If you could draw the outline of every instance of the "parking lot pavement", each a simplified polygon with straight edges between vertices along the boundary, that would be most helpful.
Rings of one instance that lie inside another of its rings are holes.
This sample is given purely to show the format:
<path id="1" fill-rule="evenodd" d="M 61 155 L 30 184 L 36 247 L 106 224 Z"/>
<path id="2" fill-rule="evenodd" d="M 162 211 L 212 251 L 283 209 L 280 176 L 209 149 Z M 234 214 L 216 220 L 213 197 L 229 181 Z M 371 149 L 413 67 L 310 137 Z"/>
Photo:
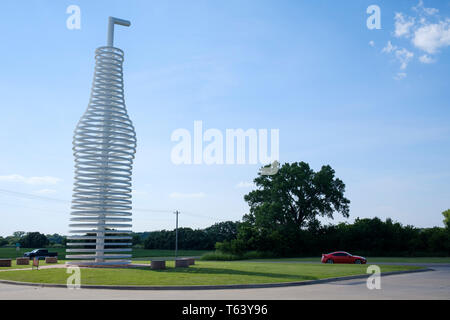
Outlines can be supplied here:
<path id="1" fill-rule="evenodd" d="M 365 279 L 330 282 L 330 283 L 301 286 L 270 288 L 248 289 L 204 290 L 121 290 L 99 289 L 75 289 L 36 287 L 0 284 L 0 299 L 163 299 L 177 300 L 181 299 L 218 300 L 266 300 L 281 299 L 285 300 L 320 299 L 445 299 L 450 300 L 450 265 L 432 267 L 436 271 L 385 276 L 381 278 L 381 289 L 368 290 Z"/>

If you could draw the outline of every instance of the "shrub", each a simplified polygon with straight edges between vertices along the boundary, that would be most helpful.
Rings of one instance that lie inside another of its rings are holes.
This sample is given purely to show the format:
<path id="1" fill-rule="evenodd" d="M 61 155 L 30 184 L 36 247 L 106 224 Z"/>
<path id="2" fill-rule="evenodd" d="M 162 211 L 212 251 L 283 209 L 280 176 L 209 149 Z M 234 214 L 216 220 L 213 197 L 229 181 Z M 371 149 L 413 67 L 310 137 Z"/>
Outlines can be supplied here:
<path id="1" fill-rule="evenodd" d="M 274 253 L 270 252 L 265 252 L 251 251 L 238 255 L 237 254 L 225 253 L 217 250 L 214 252 L 212 252 L 204 254 L 201 258 L 201 260 L 211 260 L 209 261 L 215 260 L 226 261 L 241 260 L 254 259 L 271 258 L 275 256 Z"/>
<path id="2" fill-rule="evenodd" d="M 216 252 L 207 253 L 201 256 L 200 260 L 207 260 L 211 261 L 218 260 L 222 261 L 241 260 L 242 258 L 243 257 L 233 254 L 229 254 L 218 251 L 214 251 Z"/>

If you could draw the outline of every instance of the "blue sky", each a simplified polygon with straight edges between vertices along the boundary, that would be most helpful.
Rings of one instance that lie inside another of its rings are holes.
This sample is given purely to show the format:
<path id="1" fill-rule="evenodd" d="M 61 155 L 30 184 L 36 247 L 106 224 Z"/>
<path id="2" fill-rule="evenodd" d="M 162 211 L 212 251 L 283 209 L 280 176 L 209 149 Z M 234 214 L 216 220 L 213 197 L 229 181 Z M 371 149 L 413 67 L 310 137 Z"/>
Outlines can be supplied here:
<path id="1" fill-rule="evenodd" d="M 93 73 L 95 48 L 106 43 L 107 16 L 132 20 L 130 28 L 116 28 L 115 45 L 125 51 L 124 75 L 127 109 L 136 129 L 138 144 L 133 174 L 134 194 L 133 231 L 174 228 L 173 209 L 181 210 L 180 225 L 196 228 L 205 227 L 217 221 L 238 220 L 249 210 L 242 197 L 251 190 L 250 183 L 257 174 L 260 165 L 174 165 L 170 156 L 175 143 L 170 140 L 173 131 L 181 127 L 193 131 L 194 120 L 202 120 L 204 129 L 280 129 L 280 162 L 306 161 L 317 171 L 324 164 L 330 164 L 347 186 L 346 195 L 351 201 L 350 220 L 339 217 L 324 222 L 352 221 L 357 217 L 390 217 L 402 223 L 423 227 L 442 226 L 441 212 L 450 207 L 450 110 L 449 106 L 450 34 L 450 1 L 242 1 L 3 1 L 0 25 L 2 40 L 1 60 L 0 175 L 0 235 L 7 235 L 16 230 L 67 233 L 73 177 L 72 136 L 76 124 L 87 106 Z M 81 10 L 81 30 L 69 30 L 66 26 L 68 5 L 78 5 Z M 381 29 L 368 30 L 366 8 L 374 3 L 381 9 Z"/>

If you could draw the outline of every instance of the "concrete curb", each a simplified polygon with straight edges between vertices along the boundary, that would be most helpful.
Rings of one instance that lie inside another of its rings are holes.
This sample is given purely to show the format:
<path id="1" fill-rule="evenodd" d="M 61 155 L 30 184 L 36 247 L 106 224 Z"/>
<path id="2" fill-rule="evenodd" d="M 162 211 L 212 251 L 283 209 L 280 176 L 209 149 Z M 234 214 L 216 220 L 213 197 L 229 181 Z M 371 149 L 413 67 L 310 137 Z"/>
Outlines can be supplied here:
<path id="1" fill-rule="evenodd" d="M 119 286 L 97 285 L 81 285 L 81 289 L 98 289 L 121 290 L 207 290 L 230 289 L 243 289 L 266 288 L 298 286 L 318 284 L 341 281 L 348 280 L 368 278 L 371 274 L 361 274 L 363 275 L 348 276 L 314 280 L 310 280 L 295 282 L 278 283 L 256 284 L 217 285 L 204 285 L 182 286 Z M 39 287 L 62 288 L 67 288 L 67 285 L 59 284 L 31 283 L 6 280 L 0 280 L 0 283 L 7 284 Z M 385 272 L 380 274 L 382 276 L 397 275 L 411 273 L 434 271 L 433 269 L 429 268 L 415 270 L 399 271 Z"/>

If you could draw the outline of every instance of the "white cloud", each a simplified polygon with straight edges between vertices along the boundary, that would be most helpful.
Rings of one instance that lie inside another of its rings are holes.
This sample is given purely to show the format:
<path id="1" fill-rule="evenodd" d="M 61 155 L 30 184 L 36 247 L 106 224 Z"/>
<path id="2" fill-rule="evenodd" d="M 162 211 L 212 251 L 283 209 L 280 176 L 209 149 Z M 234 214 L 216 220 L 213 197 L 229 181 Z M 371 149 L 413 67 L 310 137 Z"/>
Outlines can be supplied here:
<path id="1" fill-rule="evenodd" d="M 411 47 L 398 47 L 394 45 L 389 40 L 386 46 L 382 49 L 382 53 L 393 54 L 395 58 L 400 64 L 400 71 L 394 77 L 394 79 L 400 80 L 406 77 L 406 73 L 404 71 L 415 56 L 414 50 L 418 49 L 423 52 L 417 53 L 418 59 L 422 64 L 430 64 L 436 62 L 434 54 L 438 53 L 439 49 L 450 46 L 450 18 L 443 18 L 438 14 L 439 10 L 435 8 L 428 8 L 424 6 L 424 2 L 420 0 L 418 4 L 411 9 L 415 12 L 414 16 L 409 16 L 405 13 L 399 12 L 395 14 L 394 19 L 395 25 L 394 36 L 398 38 L 406 38 L 410 40 L 412 45 Z"/>
<path id="2" fill-rule="evenodd" d="M 403 37 L 403 36 L 407 37 L 410 35 L 411 31 L 410 31 L 413 26 L 414 26 L 415 20 L 415 19 L 411 17 L 406 17 L 401 13 L 396 13 L 394 18 L 395 22 L 395 31 L 394 33 L 396 37 Z"/>
<path id="3" fill-rule="evenodd" d="M 49 184 L 53 185 L 56 184 L 61 181 L 61 179 L 54 177 L 49 176 L 33 177 L 25 177 L 21 175 L 17 174 L 12 174 L 10 175 L 0 176 L 0 181 L 7 182 L 16 182 L 28 184 L 33 185 L 38 185 Z"/>
<path id="4" fill-rule="evenodd" d="M 402 70 L 406 69 L 407 66 L 409 62 L 410 62 L 414 55 L 414 53 L 407 50 L 407 49 L 403 48 L 399 48 L 391 43 L 391 41 L 388 41 L 387 45 L 382 49 L 382 53 L 388 53 L 386 54 L 394 53 L 395 57 L 400 63 L 400 69 Z"/>
<path id="5" fill-rule="evenodd" d="M 438 9 L 434 8 L 428 8 L 424 7 L 424 5 L 423 0 L 419 0 L 419 1 L 418 5 L 413 7 L 412 9 L 420 14 L 423 13 L 429 15 L 433 15 L 438 13 L 439 11 Z"/>
<path id="6" fill-rule="evenodd" d="M 415 18 L 406 16 L 402 13 L 396 13 L 394 18 L 395 22 L 395 31 L 394 33 L 396 37 L 408 37 L 412 36 L 412 42 L 415 47 L 430 54 L 436 53 L 439 48 L 450 46 L 450 19 L 440 20 L 438 16 L 434 16 L 440 11 L 435 8 L 428 8 L 424 7 L 423 1 L 419 1 L 418 5 L 412 8 L 414 11 L 418 12 L 419 16 L 418 18 L 420 23 L 415 25 Z M 432 18 L 435 22 L 429 22 L 427 18 Z"/>
<path id="7" fill-rule="evenodd" d="M 372 47 L 376 46 L 375 45 L 375 43 L 372 39 L 370 42 L 369 40 L 369 45 Z"/>
<path id="8" fill-rule="evenodd" d="M 394 76 L 395 81 L 396 80 L 401 80 L 405 78 L 406 78 L 407 74 L 404 72 L 400 72 L 398 73 Z"/>
<path id="9" fill-rule="evenodd" d="M 436 53 L 439 48 L 446 47 L 450 45 L 450 19 L 448 18 L 444 21 L 439 21 L 438 23 L 430 24 L 426 24 L 419 28 L 415 31 L 414 36 L 412 40 L 413 44 L 418 48 L 430 54 Z"/>
<path id="10" fill-rule="evenodd" d="M 246 182 L 243 181 L 239 182 L 236 186 L 236 188 L 251 188 L 255 186 L 253 182 Z"/>
<path id="11" fill-rule="evenodd" d="M 391 53 L 394 49 L 395 51 L 397 47 L 393 45 L 392 45 L 391 41 L 388 41 L 387 45 L 382 49 L 382 52 L 385 53 Z"/>
<path id="12" fill-rule="evenodd" d="M 439 10 L 435 8 L 423 8 L 424 12 L 429 15 L 433 15 L 439 12 Z"/>
<path id="13" fill-rule="evenodd" d="M 434 63 L 435 61 L 436 60 L 432 58 L 426 54 L 423 55 L 419 57 L 420 62 L 427 64 Z"/>
<path id="14" fill-rule="evenodd" d="M 413 58 L 414 54 L 406 49 L 404 48 L 400 49 L 395 51 L 395 55 L 397 59 L 401 64 L 400 68 L 403 70 L 406 69 L 407 66 L 411 59 Z"/>
<path id="15" fill-rule="evenodd" d="M 207 195 L 206 194 L 202 192 L 194 193 L 184 193 L 174 192 L 169 195 L 170 198 L 181 199 L 199 198 L 203 198 Z"/>

